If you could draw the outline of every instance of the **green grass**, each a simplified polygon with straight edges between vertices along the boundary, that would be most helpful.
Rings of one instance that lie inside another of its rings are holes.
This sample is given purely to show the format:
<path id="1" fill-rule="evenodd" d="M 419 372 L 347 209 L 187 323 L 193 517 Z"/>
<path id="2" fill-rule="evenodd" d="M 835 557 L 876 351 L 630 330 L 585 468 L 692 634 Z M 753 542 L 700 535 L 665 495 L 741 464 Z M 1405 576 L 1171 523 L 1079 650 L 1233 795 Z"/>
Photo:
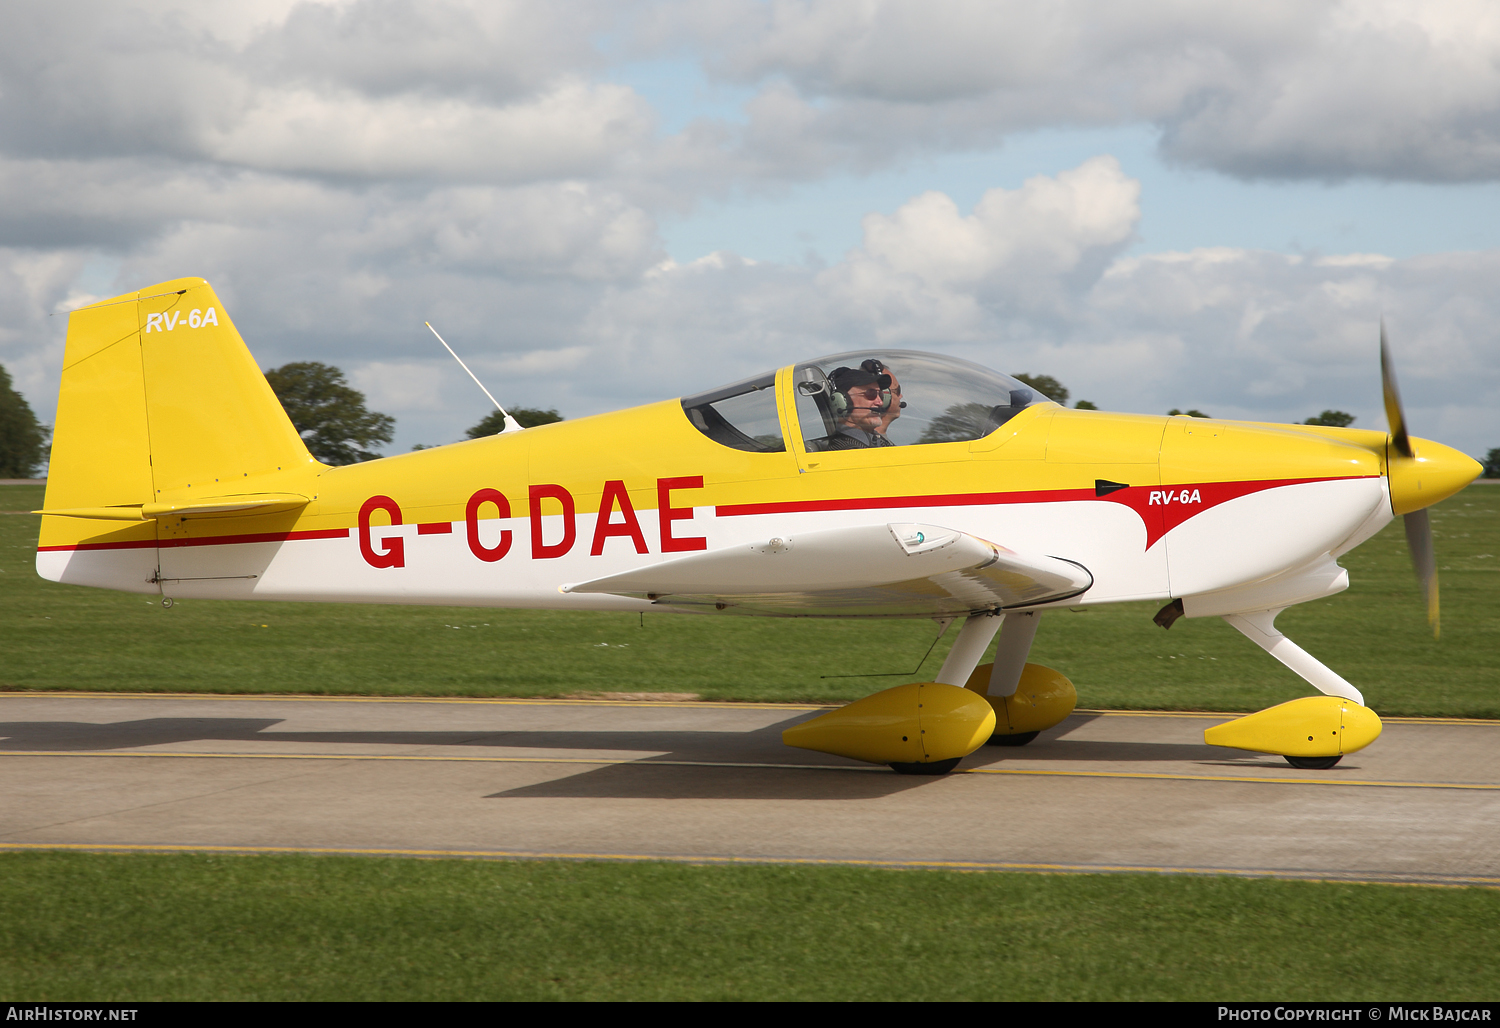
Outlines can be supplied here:
<path id="1" fill-rule="evenodd" d="M 1500 992 L 1500 891 L 1140 875 L 1050 876 L 816 867 L 700 867 L 666 864 L 488 862 L 319 857 L 237 857 L 0 853 L 0 995 L 41 1000 L 640 999 L 880 999 L 1493 1000 Z M 693 692 L 720 699 L 842 700 L 915 677 L 824 679 L 819 675 L 911 668 L 932 638 L 928 624 L 646 616 L 492 610 L 185 601 L 168 611 L 147 598 L 42 582 L 32 568 L 38 518 L 0 514 L 0 688 L 435 695 L 553 695 L 595 691 Z M 1499 716 L 1500 487 L 1476 485 L 1433 511 L 1444 589 L 1444 639 L 1431 641 L 1398 523 L 1345 559 L 1354 584 L 1345 594 L 1283 614 L 1285 631 L 1360 686 L 1381 714 Z M 1150 623 L 1155 604 L 1048 614 L 1033 656 L 1068 673 L 1087 707 L 1250 710 L 1309 692 L 1307 687 L 1219 620 L 1182 620 L 1168 633 Z M 0 487 L 0 511 L 40 507 L 39 487 Z"/>
<path id="2" fill-rule="evenodd" d="M 1500 891 L 1147 876 L 1057 876 L 765 866 L 437 861 L 320 857 L 118 856 L 15 852 L 0 856 L 0 993 L 18 1000 L 570 1000 L 653 999 L 1438 1000 L 1493 999 L 1500 994 Z"/>
<path id="3" fill-rule="evenodd" d="M 424 607 L 183 601 L 169 611 L 143 596 L 56 585 L 34 575 L 33 559 L 38 517 L 0 514 L 0 610 L 4 610 L 0 688 L 399 695 L 548 696 L 592 692 L 689 692 L 713 699 L 842 701 L 922 676 L 840 678 L 820 676 L 912 669 L 936 632 L 929 622 L 838 621 L 647 615 L 642 626 L 636 615 Z M 1442 573 L 1443 639 L 1435 643 L 1428 631 L 1399 521 L 1343 559 L 1354 583 L 1345 594 L 1291 609 L 1278 622 L 1288 635 L 1360 687 L 1381 714 L 1500 717 L 1500 486 L 1476 485 L 1434 509 L 1433 520 Z M 1153 603 L 1049 613 L 1042 622 L 1031 659 L 1057 667 L 1075 681 L 1082 707 L 1252 710 L 1308 693 L 1305 684 L 1218 619 L 1181 620 L 1169 632 L 1152 625 Z M 43 500 L 39 486 L 0 486 L 0 510 L 34 510 Z M 922 668 L 933 675 L 955 630 Z"/>

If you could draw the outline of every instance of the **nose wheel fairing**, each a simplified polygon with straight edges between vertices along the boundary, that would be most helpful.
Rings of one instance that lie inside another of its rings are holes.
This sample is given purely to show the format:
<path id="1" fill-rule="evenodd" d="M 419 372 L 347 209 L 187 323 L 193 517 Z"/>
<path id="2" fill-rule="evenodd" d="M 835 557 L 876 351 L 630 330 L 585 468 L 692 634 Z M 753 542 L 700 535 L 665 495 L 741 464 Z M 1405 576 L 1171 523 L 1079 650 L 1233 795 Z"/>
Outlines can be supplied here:
<path id="1" fill-rule="evenodd" d="M 1206 729 L 1203 737 L 1207 744 L 1284 756 L 1297 767 L 1330 767 L 1338 760 L 1325 761 L 1361 750 L 1377 739 L 1383 730 L 1383 724 L 1375 712 L 1357 702 L 1336 695 L 1300 698 Z"/>

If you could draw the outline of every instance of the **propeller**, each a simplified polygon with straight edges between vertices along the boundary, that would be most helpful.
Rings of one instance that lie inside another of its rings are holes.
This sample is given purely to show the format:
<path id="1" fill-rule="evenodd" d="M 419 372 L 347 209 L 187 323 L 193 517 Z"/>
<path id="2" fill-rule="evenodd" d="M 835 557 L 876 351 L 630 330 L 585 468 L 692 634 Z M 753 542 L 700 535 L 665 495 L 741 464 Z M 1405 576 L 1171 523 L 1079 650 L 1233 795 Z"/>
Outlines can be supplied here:
<path id="1" fill-rule="evenodd" d="M 1388 453 L 1389 475 L 1393 477 L 1404 472 L 1410 474 L 1416 471 L 1417 456 L 1409 435 L 1390 354 L 1385 324 L 1382 318 L 1380 336 L 1380 352 L 1384 405 L 1390 432 L 1390 449 Z M 1428 510 L 1425 506 L 1419 509 L 1403 514 L 1405 532 L 1415 571 L 1422 588 L 1427 606 L 1427 614 L 1435 639 L 1440 637 L 1439 602 L 1439 588 L 1432 531 Z"/>

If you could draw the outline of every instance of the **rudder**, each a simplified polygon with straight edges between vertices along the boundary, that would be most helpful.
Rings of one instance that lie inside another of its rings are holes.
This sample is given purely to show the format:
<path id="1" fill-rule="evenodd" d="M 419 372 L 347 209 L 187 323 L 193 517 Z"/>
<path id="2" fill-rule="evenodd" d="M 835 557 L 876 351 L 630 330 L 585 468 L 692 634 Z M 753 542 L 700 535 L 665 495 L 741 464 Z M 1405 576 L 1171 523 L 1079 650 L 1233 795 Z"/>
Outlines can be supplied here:
<path id="1" fill-rule="evenodd" d="M 44 517 L 41 546 L 70 546 L 104 533 L 155 538 L 149 509 L 218 500 L 228 496 L 304 491 L 322 467 L 307 450 L 211 287 L 201 278 L 168 281 L 73 312 L 70 316 L 45 505 L 47 511 L 119 510 L 118 518 Z M 120 525 L 135 519 L 137 528 Z M 129 508 L 143 508 L 132 518 Z"/>

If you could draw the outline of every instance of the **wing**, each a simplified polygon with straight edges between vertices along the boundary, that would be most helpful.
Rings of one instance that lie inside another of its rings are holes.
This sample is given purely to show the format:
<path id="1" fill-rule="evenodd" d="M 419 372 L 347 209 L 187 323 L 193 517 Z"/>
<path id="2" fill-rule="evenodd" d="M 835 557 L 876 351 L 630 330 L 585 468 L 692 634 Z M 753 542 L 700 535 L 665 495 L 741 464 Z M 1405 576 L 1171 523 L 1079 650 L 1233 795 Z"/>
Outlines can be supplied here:
<path id="1" fill-rule="evenodd" d="M 927 525 L 885 524 L 798 533 L 668 560 L 658 564 L 562 587 L 566 593 L 604 593 L 645 599 L 674 608 L 736 608 L 738 612 L 790 616 L 946 616 L 986 609 L 1030 606 L 1076 596 L 1092 586 L 1093 576 L 1079 564 L 1054 557 L 1023 554 L 960 531 Z"/>

